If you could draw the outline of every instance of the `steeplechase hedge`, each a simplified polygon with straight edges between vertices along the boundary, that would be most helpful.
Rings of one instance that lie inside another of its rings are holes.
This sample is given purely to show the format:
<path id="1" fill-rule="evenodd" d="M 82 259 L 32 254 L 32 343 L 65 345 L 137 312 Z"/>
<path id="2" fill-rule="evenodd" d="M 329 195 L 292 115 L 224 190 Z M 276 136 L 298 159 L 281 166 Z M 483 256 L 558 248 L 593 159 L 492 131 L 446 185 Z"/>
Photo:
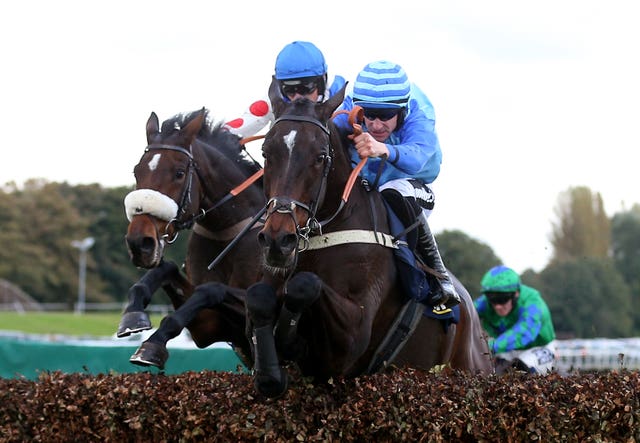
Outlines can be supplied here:
<path id="1" fill-rule="evenodd" d="M 399 368 L 387 373 L 348 379 L 334 379 L 319 385 L 293 372 L 288 392 L 280 399 L 266 399 L 254 392 L 251 376 L 245 373 L 201 371 L 172 375 L 145 373 L 123 374 L 42 373 L 37 380 L 17 379 L 0 379 L 0 442 L 38 441 L 43 442 L 146 442 L 235 441 L 291 442 L 295 441 L 350 442 L 375 441 L 472 442 L 521 441 L 560 442 L 640 442 L 640 373 L 626 370 L 596 373 L 532 375 L 516 372 L 501 376 L 474 376 L 445 368 L 439 373 Z"/>

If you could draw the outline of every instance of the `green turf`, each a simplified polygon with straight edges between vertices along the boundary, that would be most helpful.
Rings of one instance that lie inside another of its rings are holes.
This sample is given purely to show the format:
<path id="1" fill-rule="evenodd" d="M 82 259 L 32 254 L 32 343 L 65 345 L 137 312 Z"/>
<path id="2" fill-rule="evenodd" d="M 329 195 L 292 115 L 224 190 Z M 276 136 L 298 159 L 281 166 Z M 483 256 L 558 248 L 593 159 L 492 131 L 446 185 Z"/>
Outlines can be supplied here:
<path id="1" fill-rule="evenodd" d="M 116 331 L 121 318 L 121 313 L 87 313 L 78 315 L 72 312 L 52 312 L 48 313 L 34 312 L 27 312 L 23 314 L 3 311 L 0 315 L 0 330 L 39 334 L 57 334 L 79 336 L 88 336 L 97 337 L 112 336 Z M 160 314 L 151 314 L 151 320 L 154 327 L 158 326 L 162 317 Z"/>

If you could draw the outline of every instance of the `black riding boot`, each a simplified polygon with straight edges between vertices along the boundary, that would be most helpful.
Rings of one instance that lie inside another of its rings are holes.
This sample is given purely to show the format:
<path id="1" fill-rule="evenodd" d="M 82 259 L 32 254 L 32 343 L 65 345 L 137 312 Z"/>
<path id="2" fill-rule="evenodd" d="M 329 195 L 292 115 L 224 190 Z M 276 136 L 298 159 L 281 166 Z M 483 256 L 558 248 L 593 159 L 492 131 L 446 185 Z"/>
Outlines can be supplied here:
<path id="1" fill-rule="evenodd" d="M 433 297 L 432 300 L 435 306 L 443 305 L 448 309 L 460 303 L 461 299 L 455 288 L 447 270 L 444 265 L 437 246 L 436 241 L 430 229 L 427 219 L 421 212 L 417 217 L 421 224 L 418 229 L 417 251 L 426 265 L 441 275 L 438 281 L 440 288 L 435 288 L 432 292 Z"/>

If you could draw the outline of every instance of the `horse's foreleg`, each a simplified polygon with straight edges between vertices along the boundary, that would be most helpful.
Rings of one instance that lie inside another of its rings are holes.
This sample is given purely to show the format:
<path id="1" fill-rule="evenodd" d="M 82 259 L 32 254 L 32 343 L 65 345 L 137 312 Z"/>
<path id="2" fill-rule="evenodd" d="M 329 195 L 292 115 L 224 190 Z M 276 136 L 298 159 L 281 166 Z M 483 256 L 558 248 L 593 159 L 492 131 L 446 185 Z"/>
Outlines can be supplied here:
<path id="1" fill-rule="evenodd" d="M 147 339 L 130 358 L 130 362 L 143 366 L 155 366 L 163 369 L 169 356 L 166 346 L 168 341 L 178 336 L 186 326 L 192 322 L 199 312 L 206 308 L 214 308 L 223 302 L 227 289 L 225 285 L 215 282 L 211 282 L 198 286 L 191 297 L 174 312 L 163 318 L 156 332 Z M 212 336 L 205 342 L 201 341 L 197 343 L 199 347 L 206 347 L 220 337 Z"/>
<path id="2" fill-rule="evenodd" d="M 253 326 L 252 333 L 252 340 L 255 348 L 254 355 L 255 362 L 254 367 L 255 372 L 254 383 L 256 390 L 267 397 L 273 398 L 281 395 L 286 391 L 288 384 L 287 372 L 280 367 L 273 331 L 277 308 L 277 296 L 273 287 L 265 283 L 256 283 L 247 290 L 246 305 L 249 319 Z"/>
<path id="3" fill-rule="evenodd" d="M 128 302 L 124 310 L 117 332 L 117 337 L 125 337 L 135 333 L 152 328 L 148 314 L 144 311 L 151 301 L 152 294 L 166 281 L 168 275 L 179 273 L 177 265 L 172 262 L 163 262 L 157 267 L 151 269 L 144 274 L 141 279 L 130 288 L 128 292 Z"/>
<path id="4" fill-rule="evenodd" d="M 306 310 L 317 300 L 320 295 L 322 287 L 322 282 L 317 275 L 309 272 L 301 272 L 293 277 L 287 284 L 283 305 L 280 311 L 275 329 L 275 340 L 277 348 L 280 352 L 283 358 L 290 360 L 294 358 L 304 345 L 300 340 L 298 336 L 298 323 L 302 313 Z"/>

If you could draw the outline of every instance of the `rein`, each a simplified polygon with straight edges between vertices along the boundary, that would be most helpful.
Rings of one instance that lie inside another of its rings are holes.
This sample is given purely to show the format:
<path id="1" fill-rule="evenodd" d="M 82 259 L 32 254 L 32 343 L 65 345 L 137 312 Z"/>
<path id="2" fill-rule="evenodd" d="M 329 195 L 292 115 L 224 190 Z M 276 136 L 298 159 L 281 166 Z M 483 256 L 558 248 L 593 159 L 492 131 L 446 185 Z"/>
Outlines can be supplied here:
<path id="1" fill-rule="evenodd" d="M 264 173 L 264 169 L 260 169 L 260 170 L 256 172 L 239 185 L 232 189 L 221 199 L 211 207 L 205 211 L 201 214 L 196 217 L 200 218 L 222 205 L 232 198 L 235 197 L 246 189 L 261 177 L 262 177 Z"/>
<path id="2" fill-rule="evenodd" d="M 253 136 L 247 137 L 240 140 L 239 142 L 241 145 L 245 145 L 247 143 L 257 140 L 265 138 L 265 136 L 263 135 L 255 135 Z"/>
<path id="3" fill-rule="evenodd" d="M 346 184 L 341 198 L 341 202 L 338 209 L 332 217 L 320 223 L 320 227 L 326 225 L 336 217 L 346 204 L 353 187 L 357 178 L 368 159 L 365 156 L 352 171 Z M 348 121 L 353 128 L 353 137 L 362 134 L 362 127 L 359 123 L 363 121 L 364 111 L 362 107 L 357 105 L 350 111 L 342 110 L 334 113 L 332 118 L 340 114 L 349 112 Z"/>

